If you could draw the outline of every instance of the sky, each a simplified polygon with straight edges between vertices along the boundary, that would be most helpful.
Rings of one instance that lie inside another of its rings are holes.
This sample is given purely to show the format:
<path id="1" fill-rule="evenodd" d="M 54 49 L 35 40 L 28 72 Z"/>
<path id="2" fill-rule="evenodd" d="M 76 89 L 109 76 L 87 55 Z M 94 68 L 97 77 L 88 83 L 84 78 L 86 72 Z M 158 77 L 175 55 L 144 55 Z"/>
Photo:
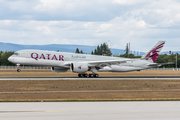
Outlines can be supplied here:
<path id="1" fill-rule="evenodd" d="M 166 41 L 165 48 L 164 46 L 163 51 L 180 51 L 180 0 L 0 0 L 0 42 L 30 45 L 64 44 L 70 44 L 87 45 L 96 46 L 102 43 L 107 42 L 110 40 L 111 48 L 125 49 L 127 43 L 131 42 L 131 50 L 135 50 L 148 51 L 157 41 L 161 40 Z"/>

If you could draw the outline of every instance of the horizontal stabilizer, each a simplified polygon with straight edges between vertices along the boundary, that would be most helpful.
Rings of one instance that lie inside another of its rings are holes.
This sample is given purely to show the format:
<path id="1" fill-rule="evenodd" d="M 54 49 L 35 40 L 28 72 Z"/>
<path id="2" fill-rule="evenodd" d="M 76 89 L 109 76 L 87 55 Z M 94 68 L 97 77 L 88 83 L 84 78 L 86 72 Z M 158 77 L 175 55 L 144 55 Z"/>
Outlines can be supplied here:
<path id="1" fill-rule="evenodd" d="M 152 66 L 156 67 L 157 66 L 158 67 L 164 65 L 175 64 L 173 62 L 169 62 L 167 63 L 151 63 L 146 65 L 148 66 Z"/>

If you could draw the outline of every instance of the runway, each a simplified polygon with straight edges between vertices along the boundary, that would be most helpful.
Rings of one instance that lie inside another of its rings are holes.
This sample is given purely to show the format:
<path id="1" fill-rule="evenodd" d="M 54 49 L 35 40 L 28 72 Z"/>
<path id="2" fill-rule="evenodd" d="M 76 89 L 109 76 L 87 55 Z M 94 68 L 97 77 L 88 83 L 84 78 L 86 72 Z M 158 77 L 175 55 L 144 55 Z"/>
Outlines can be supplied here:
<path id="1" fill-rule="evenodd" d="M 156 119 L 161 120 L 179 120 L 180 116 L 180 101 L 151 101 L 153 102 L 147 101 L 140 101 L 135 102 L 42 102 L 44 103 L 38 102 L 12 102 L 0 103 L 0 116 L 1 120 L 57 120 L 61 119 L 66 120 L 109 120 L 111 119 L 116 120 L 127 120 L 125 119 L 134 120 L 152 120 Z"/>
<path id="2" fill-rule="evenodd" d="M 135 76 L 131 77 L 127 76 L 124 76 L 120 77 L 107 77 L 91 78 L 87 78 L 71 77 L 0 77 L 0 80 L 180 80 L 180 76 L 137 76 L 133 77 Z"/>

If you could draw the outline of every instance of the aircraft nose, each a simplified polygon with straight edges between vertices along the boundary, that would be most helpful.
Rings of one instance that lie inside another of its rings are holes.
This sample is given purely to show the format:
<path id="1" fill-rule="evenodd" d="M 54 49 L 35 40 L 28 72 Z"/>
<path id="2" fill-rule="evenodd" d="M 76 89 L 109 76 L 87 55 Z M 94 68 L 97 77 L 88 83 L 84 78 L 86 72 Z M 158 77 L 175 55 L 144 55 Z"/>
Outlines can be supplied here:
<path id="1" fill-rule="evenodd" d="M 11 55 L 8 59 L 8 61 L 13 62 L 14 60 L 14 59 Z"/>

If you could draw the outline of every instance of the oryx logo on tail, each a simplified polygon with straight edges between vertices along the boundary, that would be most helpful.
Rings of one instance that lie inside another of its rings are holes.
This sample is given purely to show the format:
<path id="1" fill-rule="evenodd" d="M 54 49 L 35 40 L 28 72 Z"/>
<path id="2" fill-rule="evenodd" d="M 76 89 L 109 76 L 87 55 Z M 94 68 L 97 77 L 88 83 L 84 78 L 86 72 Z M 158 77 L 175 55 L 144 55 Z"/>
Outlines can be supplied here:
<path id="1" fill-rule="evenodd" d="M 159 41 L 156 45 L 152 47 L 148 53 L 145 54 L 147 55 L 145 55 L 141 58 L 145 58 L 147 60 L 151 59 L 154 63 L 155 63 L 159 55 L 159 54 L 161 51 L 165 43 L 165 41 Z"/>

